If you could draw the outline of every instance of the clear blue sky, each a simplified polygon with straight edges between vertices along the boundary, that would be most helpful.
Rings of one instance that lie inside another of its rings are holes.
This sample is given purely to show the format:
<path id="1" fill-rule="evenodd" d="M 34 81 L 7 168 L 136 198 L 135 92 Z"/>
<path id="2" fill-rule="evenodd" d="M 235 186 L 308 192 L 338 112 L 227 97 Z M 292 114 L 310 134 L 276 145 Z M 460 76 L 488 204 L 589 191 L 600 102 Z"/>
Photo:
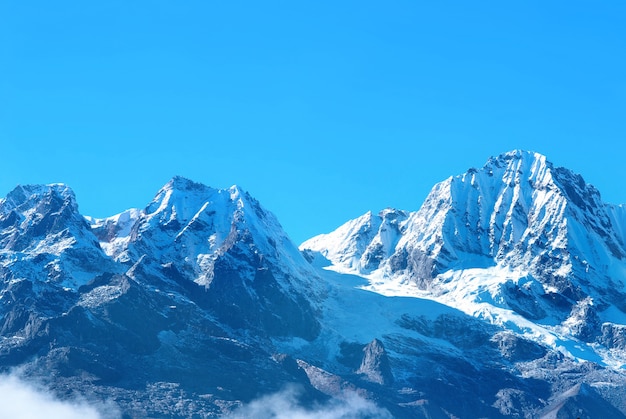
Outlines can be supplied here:
<path id="1" fill-rule="evenodd" d="M 0 3 L 0 196 L 5 196 L 16 184 L 64 182 L 75 190 L 82 213 L 99 217 L 111 215 L 130 207 L 143 207 L 173 175 L 181 175 L 217 188 L 240 185 L 276 214 L 295 242 L 331 230 L 348 219 L 389 206 L 416 211 L 434 183 L 472 167 L 482 166 L 489 156 L 518 148 L 542 152 L 554 163 L 582 174 L 609 202 L 626 203 L 626 24 L 626 3 L 622 1 L 283 1 L 127 1 L 47 1 L 7 0 Z"/>

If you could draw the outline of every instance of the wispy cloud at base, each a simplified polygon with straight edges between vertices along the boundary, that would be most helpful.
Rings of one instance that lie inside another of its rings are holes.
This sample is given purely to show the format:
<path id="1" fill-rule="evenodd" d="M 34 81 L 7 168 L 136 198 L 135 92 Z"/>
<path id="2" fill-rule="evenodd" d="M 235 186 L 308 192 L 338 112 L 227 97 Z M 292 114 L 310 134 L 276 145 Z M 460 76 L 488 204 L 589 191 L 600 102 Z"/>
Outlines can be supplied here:
<path id="1" fill-rule="evenodd" d="M 39 418 L 54 419 L 112 419 L 121 417 L 115 406 L 102 406 L 98 408 L 79 401 L 64 401 L 57 399 L 50 393 L 30 383 L 25 382 L 15 375 L 0 375 L 0 418 L 25 419 Z"/>
<path id="2" fill-rule="evenodd" d="M 228 419 L 249 418 L 254 417 L 272 419 L 364 419 L 368 418 L 385 419 L 391 419 L 392 417 L 388 410 L 379 407 L 371 401 L 364 398 L 353 392 L 347 393 L 340 399 L 335 398 L 324 404 L 309 408 L 303 407 L 299 402 L 300 393 L 295 386 L 276 393 L 262 397 L 239 408 L 227 417 Z"/>

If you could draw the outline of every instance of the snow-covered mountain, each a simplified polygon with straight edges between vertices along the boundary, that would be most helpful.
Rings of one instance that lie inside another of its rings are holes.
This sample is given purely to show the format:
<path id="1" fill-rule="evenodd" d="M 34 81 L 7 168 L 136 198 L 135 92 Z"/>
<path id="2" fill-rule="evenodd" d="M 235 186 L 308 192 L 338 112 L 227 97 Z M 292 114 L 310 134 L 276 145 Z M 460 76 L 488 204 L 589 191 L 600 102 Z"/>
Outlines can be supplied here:
<path id="1" fill-rule="evenodd" d="M 369 213 L 345 224 L 333 232 L 312 238 L 301 245 L 302 250 L 317 253 L 332 262 L 334 269 L 363 276 L 371 281 L 371 289 L 390 294 L 411 294 L 431 297 L 497 324 L 503 324 L 518 316 L 520 325 L 529 319 L 552 330 L 542 339 L 551 340 L 552 333 L 563 334 L 590 344 L 602 344 L 596 351 L 607 352 L 623 351 L 626 347 L 607 339 L 625 320 L 626 237 L 623 230 L 624 208 L 603 203 L 597 190 L 584 182 L 582 177 L 566 169 L 555 167 L 540 154 L 514 150 L 491 159 L 480 169 L 471 169 L 463 175 L 451 177 L 435 186 L 419 210 L 411 213 L 387 209 L 376 215 Z M 605 362 L 621 364 L 626 362 L 621 354 L 616 360 L 606 353 Z"/>
<path id="2" fill-rule="evenodd" d="M 517 150 L 489 159 L 484 166 L 450 178 L 434 186 L 419 210 L 414 212 L 386 209 L 376 214 L 369 212 L 344 224 L 331 233 L 319 235 L 301 244 L 300 248 L 307 257 L 329 274 L 334 271 L 347 279 L 350 274 L 364 279 L 360 288 L 390 297 L 405 297 L 430 300 L 458 310 L 500 330 L 490 337 L 502 350 L 513 336 L 521 342 L 534 342 L 550 353 L 557 353 L 577 363 L 591 363 L 622 371 L 626 364 L 626 286 L 626 259 L 624 225 L 624 207 L 603 203 L 598 191 L 580 176 L 564 168 L 555 167 L 540 154 Z M 402 323 L 415 330 L 406 320 L 415 317 L 405 312 Z M 420 315 L 420 324 L 428 323 L 427 317 Z M 390 338 L 381 340 L 389 349 Z M 593 386 L 595 380 L 580 379 Z"/>
<path id="3" fill-rule="evenodd" d="M 80 215 L 73 192 L 65 185 L 19 186 L 0 202 L 0 370 L 17 368 L 22 377 L 49 388 L 60 397 L 101 401 L 118 406 L 124 417 L 210 417 L 274 411 L 300 401 L 293 414 L 327 415 L 331 410 L 347 417 L 465 418 L 484 417 L 549 418 L 626 417 L 626 289 L 626 208 L 603 203 L 598 192 L 578 175 L 552 165 L 540 154 L 514 151 L 489 160 L 485 166 L 438 183 L 417 212 L 388 209 L 366 214 L 329 233 L 308 240 L 298 249 L 289 239 L 276 218 L 241 188 L 216 189 L 176 176 L 144 207 L 102 219 Z"/>
<path id="4" fill-rule="evenodd" d="M 400 276 L 409 279 L 421 288 L 427 288 L 438 274 L 459 267 L 480 267 L 501 264 L 513 267 L 542 267 L 532 272 L 544 282 L 555 282 L 569 275 L 589 278 L 590 286 L 606 288 L 610 271 L 589 271 L 590 267 L 607 267 L 613 260 L 620 260 L 625 256 L 623 228 L 624 208 L 603 204 L 597 190 L 579 176 L 564 168 L 556 168 L 541 155 L 532 152 L 514 151 L 489 160 L 481 170 L 473 169 L 462 175 L 451 177 L 435 186 L 420 209 L 412 213 L 388 209 L 375 216 L 370 213 L 349 222 L 332 233 L 315 237 L 302 244 L 301 248 L 321 251 L 332 262 L 359 273 L 379 272 L 383 277 Z"/>
<path id="5" fill-rule="evenodd" d="M 142 211 L 132 210 L 104 220 L 91 219 L 93 230 L 111 258 L 130 267 L 128 276 L 149 275 L 153 281 L 178 282 L 188 288 L 202 289 L 204 298 L 210 300 L 214 310 L 226 324 L 256 326 L 279 333 L 314 336 L 318 327 L 312 314 L 313 306 L 323 291 L 317 274 L 303 259 L 296 246 L 292 244 L 274 215 L 264 210 L 256 200 L 236 186 L 222 190 L 213 188 L 176 176 L 160 190 L 152 201 Z"/>

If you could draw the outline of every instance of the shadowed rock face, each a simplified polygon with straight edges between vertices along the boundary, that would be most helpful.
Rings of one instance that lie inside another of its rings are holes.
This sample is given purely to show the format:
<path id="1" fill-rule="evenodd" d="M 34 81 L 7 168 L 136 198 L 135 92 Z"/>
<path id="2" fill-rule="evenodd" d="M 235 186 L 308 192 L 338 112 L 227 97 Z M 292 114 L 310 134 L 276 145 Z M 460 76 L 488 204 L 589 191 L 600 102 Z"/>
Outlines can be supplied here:
<path id="1" fill-rule="evenodd" d="M 609 323 L 604 323 L 601 327 L 601 332 L 602 334 L 598 341 L 608 348 L 626 350 L 626 325 L 620 325 Z"/>
<path id="2" fill-rule="evenodd" d="M 214 268 L 214 276 L 210 285 L 206 287 L 187 281 L 186 286 L 193 294 L 196 302 L 206 308 L 222 323 L 236 329 L 254 330 L 261 335 L 274 336 L 295 336 L 310 340 L 314 339 L 319 333 L 320 326 L 308 301 L 302 295 L 288 295 L 279 285 L 270 270 L 266 268 L 257 268 L 253 278 L 249 283 L 240 273 L 225 262 L 218 261 Z"/>
<path id="3" fill-rule="evenodd" d="M 519 337 L 509 332 L 499 332 L 494 335 L 491 340 L 496 344 L 502 356 L 509 361 L 520 362 L 529 361 L 543 357 L 547 353 L 546 349 L 536 343 Z"/>

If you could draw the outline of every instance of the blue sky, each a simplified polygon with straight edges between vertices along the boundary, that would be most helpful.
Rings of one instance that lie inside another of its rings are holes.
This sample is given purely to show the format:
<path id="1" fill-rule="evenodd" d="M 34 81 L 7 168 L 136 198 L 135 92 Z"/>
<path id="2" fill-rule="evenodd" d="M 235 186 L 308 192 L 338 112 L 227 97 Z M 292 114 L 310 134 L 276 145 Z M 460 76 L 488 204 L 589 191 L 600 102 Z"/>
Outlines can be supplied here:
<path id="1" fill-rule="evenodd" d="M 0 2 L 0 197 L 18 184 L 64 182 L 75 190 L 82 213 L 99 217 L 111 215 L 130 207 L 143 207 L 172 176 L 181 175 L 218 188 L 239 184 L 275 213 L 296 243 L 364 213 L 389 206 L 416 211 L 434 183 L 483 164 L 489 156 L 517 148 L 541 152 L 557 165 L 571 168 L 597 187 L 608 202 L 626 202 L 624 153 L 626 146 L 626 3 L 620 1 L 430 2 L 408 1 L 227 1 L 6 1 Z"/>

